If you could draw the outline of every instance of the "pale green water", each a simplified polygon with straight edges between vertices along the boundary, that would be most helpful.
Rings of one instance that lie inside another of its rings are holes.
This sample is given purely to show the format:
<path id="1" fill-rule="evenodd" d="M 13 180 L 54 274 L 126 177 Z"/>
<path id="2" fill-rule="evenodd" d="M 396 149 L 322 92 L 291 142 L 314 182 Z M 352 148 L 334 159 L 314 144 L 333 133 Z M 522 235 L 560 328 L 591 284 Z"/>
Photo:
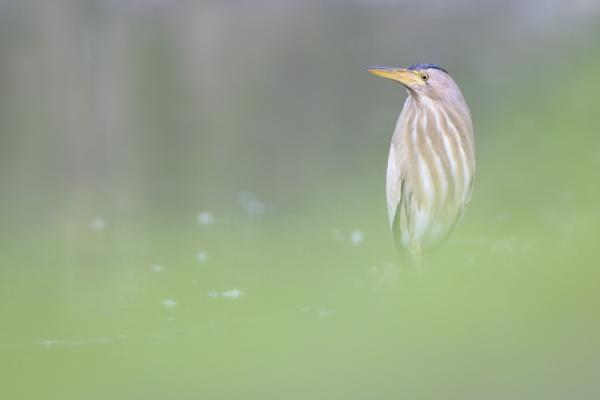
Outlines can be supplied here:
<path id="1" fill-rule="evenodd" d="M 291 3 L 279 8 L 266 3 L 258 8 L 207 3 L 196 5 L 123 7 L 99 1 L 86 8 L 64 1 L 57 7 L 4 6 L 0 53 L 7 64 L 0 70 L 1 178 L 3 189 L 0 232 L 0 399 L 595 399 L 600 394 L 599 239 L 600 155 L 597 29 L 592 22 L 596 7 L 576 17 L 562 9 L 533 17 L 517 6 L 465 7 L 453 14 L 432 2 L 432 14 L 414 6 L 411 14 L 382 2 L 332 6 Z M 458 80 L 473 111 L 477 141 L 477 173 L 471 206 L 451 237 L 416 269 L 402 264 L 393 247 L 385 213 L 384 176 L 387 145 L 405 94 L 397 86 L 369 77 L 361 68 L 367 64 L 404 63 L 404 59 L 445 63 Z M 197 219 L 202 210 L 209 213 L 203 226 Z M 413 32 L 423 32 L 417 44 Z"/>
<path id="2" fill-rule="evenodd" d="M 488 185 L 489 194 L 477 189 L 470 212 L 450 240 L 418 270 L 402 268 L 396 260 L 378 200 L 338 207 L 332 212 L 308 211 L 300 218 L 248 217 L 237 211 L 236 219 L 217 213 L 214 225 L 198 227 L 192 215 L 172 215 L 170 224 L 110 219 L 103 231 L 90 231 L 86 223 L 68 225 L 50 234 L 44 227 L 3 238 L 2 264 L 20 266 L 1 270 L 3 398 L 357 398 L 403 398 L 407 392 L 414 398 L 588 398 L 598 391 L 597 369 L 600 326 L 597 315 L 599 273 L 595 261 L 598 219 L 593 191 L 556 197 L 539 213 L 511 208 L 499 212 L 483 206 L 500 193 Z M 352 228 L 359 227 L 365 239 L 354 246 L 347 237 Z M 199 249 L 207 256 L 202 263 L 196 259 Z M 157 273 L 152 267 L 157 263 L 165 269 Z M 576 201 L 577 207 L 569 210 L 565 204 Z"/>

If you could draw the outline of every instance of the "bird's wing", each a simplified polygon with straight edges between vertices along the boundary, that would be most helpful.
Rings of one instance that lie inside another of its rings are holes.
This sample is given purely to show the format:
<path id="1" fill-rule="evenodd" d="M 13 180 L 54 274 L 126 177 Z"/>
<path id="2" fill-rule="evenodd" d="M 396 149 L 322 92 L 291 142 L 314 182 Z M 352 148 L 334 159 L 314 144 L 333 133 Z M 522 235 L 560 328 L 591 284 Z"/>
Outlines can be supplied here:
<path id="1" fill-rule="evenodd" d="M 410 203 L 410 195 L 407 190 L 405 177 L 401 167 L 402 150 L 398 145 L 394 137 L 392 141 L 388 161 L 386 184 L 387 201 L 389 222 L 397 245 L 402 246 L 402 237 L 404 232 L 406 238 L 408 223 L 408 216 L 411 214 L 407 212 L 408 201 Z"/>
<path id="2" fill-rule="evenodd" d="M 386 191 L 387 197 L 388 215 L 390 226 L 393 227 L 396 214 L 402 198 L 402 191 L 403 181 L 402 172 L 400 168 L 399 156 L 393 139 L 392 141 L 388 160 L 386 180 Z"/>

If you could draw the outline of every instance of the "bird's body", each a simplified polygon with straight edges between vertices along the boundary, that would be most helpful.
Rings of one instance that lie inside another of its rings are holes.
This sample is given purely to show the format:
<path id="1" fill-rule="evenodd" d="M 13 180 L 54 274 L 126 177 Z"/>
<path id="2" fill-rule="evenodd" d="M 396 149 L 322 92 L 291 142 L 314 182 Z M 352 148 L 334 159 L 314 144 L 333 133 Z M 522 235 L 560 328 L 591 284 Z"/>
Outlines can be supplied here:
<path id="1" fill-rule="evenodd" d="M 473 129 L 469 110 L 458 87 L 446 71 L 435 65 L 422 64 L 403 69 L 394 69 L 377 67 L 368 69 L 372 73 L 398 81 L 407 88 L 408 96 L 398 120 L 392 140 L 388 161 L 386 189 L 389 220 L 396 242 L 401 247 L 406 248 L 413 254 L 419 254 L 421 250 L 433 247 L 446 237 L 460 217 L 470 198 L 475 165 Z"/>

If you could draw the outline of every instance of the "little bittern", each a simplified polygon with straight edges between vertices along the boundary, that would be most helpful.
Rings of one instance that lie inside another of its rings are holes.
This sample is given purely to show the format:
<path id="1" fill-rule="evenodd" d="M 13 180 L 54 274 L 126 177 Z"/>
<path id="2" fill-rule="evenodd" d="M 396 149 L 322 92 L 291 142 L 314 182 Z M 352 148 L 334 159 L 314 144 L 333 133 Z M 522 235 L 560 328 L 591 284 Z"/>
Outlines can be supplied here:
<path id="1" fill-rule="evenodd" d="M 409 249 L 411 254 L 420 254 L 421 250 L 433 247 L 445 238 L 459 219 L 470 199 L 475 166 L 473 128 L 470 113 L 460 90 L 445 69 L 433 64 L 418 64 L 405 68 L 372 67 L 367 69 L 370 73 L 399 82 L 407 89 L 408 95 L 398 121 L 392 138 L 387 171 L 387 198 L 389 222 L 398 246 Z"/>

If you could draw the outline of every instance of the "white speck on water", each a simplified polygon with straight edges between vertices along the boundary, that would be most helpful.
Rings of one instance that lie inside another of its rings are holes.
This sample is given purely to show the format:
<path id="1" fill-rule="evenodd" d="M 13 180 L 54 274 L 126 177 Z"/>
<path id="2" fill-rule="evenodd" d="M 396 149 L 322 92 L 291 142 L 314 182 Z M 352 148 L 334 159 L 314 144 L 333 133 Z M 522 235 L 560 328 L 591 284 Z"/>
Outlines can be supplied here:
<path id="1" fill-rule="evenodd" d="M 97 216 L 90 221 L 89 225 L 89 229 L 93 231 L 101 231 L 105 229 L 107 225 L 107 223 L 105 219 L 101 217 Z"/>
<path id="2" fill-rule="evenodd" d="M 219 294 L 217 291 L 213 290 L 211 291 L 209 291 L 207 295 L 211 298 L 217 298 Z"/>
<path id="3" fill-rule="evenodd" d="M 326 319 L 330 317 L 334 314 L 334 310 L 333 309 L 325 308 L 319 308 L 318 311 L 318 317 L 321 319 Z"/>
<path id="4" fill-rule="evenodd" d="M 212 213 L 205 211 L 201 212 L 197 215 L 197 221 L 200 225 L 207 226 L 214 224 L 216 219 Z"/>
<path id="5" fill-rule="evenodd" d="M 379 267 L 377 265 L 373 265 L 369 267 L 367 271 L 368 271 L 369 274 L 374 275 L 379 273 Z"/>
<path id="6" fill-rule="evenodd" d="M 360 245 L 364 241 L 365 237 L 364 233 L 360 230 L 356 229 L 346 233 L 339 229 L 335 227 L 332 231 L 332 235 L 334 240 L 339 243 L 346 243 L 348 240 L 351 245 L 356 246 Z"/>
<path id="7" fill-rule="evenodd" d="M 491 251 L 498 253 L 515 254 L 518 252 L 518 244 L 517 239 L 513 237 L 514 238 L 508 238 L 499 240 L 491 244 Z"/>
<path id="8" fill-rule="evenodd" d="M 168 308 L 172 308 L 176 306 L 177 304 L 177 303 L 174 299 L 170 298 L 168 299 L 167 299 L 162 302 L 163 306 L 167 307 Z"/>
<path id="9" fill-rule="evenodd" d="M 198 251 L 196 255 L 196 258 L 198 262 L 202 263 L 206 262 L 208 258 L 207 254 L 203 251 Z"/>
<path id="10" fill-rule="evenodd" d="M 59 340 L 45 339 L 47 340 L 42 340 L 37 343 L 41 344 L 45 347 L 60 346 L 79 346 L 83 345 L 87 342 L 86 341 L 80 340 Z"/>
<path id="11" fill-rule="evenodd" d="M 232 289 L 227 291 L 221 292 L 221 296 L 226 298 L 233 299 L 237 299 L 241 297 L 242 293 L 240 290 L 236 289 Z"/>
<path id="12" fill-rule="evenodd" d="M 309 306 L 302 306 L 297 309 L 301 312 L 307 312 L 311 311 L 311 307 Z"/>
<path id="13" fill-rule="evenodd" d="M 265 204 L 260 200 L 252 193 L 248 192 L 244 192 L 239 195 L 239 200 L 240 204 L 247 214 L 252 217 L 262 216 L 265 212 Z"/>
<path id="14" fill-rule="evenodd" d="M 48 348 L 53 347 L 73 347 L 86 345 L 93 344 L 109 344 L 114 342 L 119 339 L 123 339 L 127 337 L 124 335 L 120 335 L 116 337 L 98 337 L 86 339 L 77 340 L 49 339 L 41 340 L 37 342 L 41 345 Z"/>
<path id="15" fill-rule="evenodd" d="M 197 280 L 192 280 L 191 284 L 192 282 L 192 286 L 193 285 L 195 286 L 199 284 L 199 281 Z"/>
<path id="16" fill-rule="evenodd" d="M 163 266 L 158 264 L 155 264 L 151 266 L 151 270 L 155 273 L 160 273 L 165 271 L 167 269 Z"/>
<path id="17" fill-rule="evenodd" d="M 399 271 L 398 267 L 394 262 L 383 262 L 383 263 L 371 266 L 367 268 L 368 279 L 372 285 L 373 289 L 379 289 L 383 287 L 388 286 L 398 281 L 399 275 Z"/>
<path id="18" fill-rule="evenodd" d="M 356 246 L 361 244 L 364 240 L 364 235 L 362 231 L 358 230 L 353 230 L 350 234 L 350 241 L 352 245 Z"/>
<path id="19" fill-rule="evenodd" d="M 175 318 L 171 316 L 167 318 L 167 321 L 172 322 L 176 321 L 175 320 Z"/>

